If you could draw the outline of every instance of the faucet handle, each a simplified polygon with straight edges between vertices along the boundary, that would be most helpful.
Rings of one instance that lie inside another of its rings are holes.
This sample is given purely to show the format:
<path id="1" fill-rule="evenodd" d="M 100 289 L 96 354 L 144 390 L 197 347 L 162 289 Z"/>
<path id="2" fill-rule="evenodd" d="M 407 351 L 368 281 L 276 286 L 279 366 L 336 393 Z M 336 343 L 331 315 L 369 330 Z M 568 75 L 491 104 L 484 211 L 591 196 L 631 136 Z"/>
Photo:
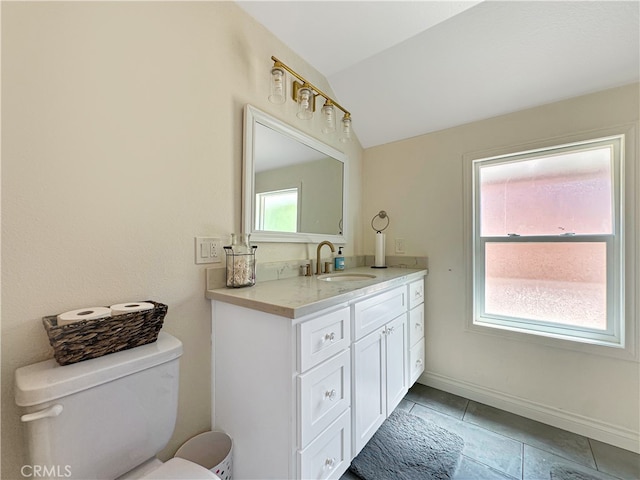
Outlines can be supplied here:
<path id="1" fill-rule="evenodd" d="M 330 273 L 331 271 L 331 262 L 326 261 L 325 263 L 324 261 L 324 273 Z"/>

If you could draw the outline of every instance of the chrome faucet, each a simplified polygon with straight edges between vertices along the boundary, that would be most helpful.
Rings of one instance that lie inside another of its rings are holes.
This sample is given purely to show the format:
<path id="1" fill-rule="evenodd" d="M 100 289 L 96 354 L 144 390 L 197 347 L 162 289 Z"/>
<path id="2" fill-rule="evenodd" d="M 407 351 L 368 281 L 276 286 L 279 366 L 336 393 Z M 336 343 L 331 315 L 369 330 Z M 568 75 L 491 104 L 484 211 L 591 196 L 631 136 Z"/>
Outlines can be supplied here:
<path id="1" fill-rule="evenodd" d="M 328 245 L 330 248 L 332 253 L 335 253 L 335 246 L 329 241 L 323 241 L 318 245 L 317 250 L 316 272 L 317 275 L 320 275 L 322 273 L 321 268 L 321 259 L 320 255 L 321 253 L 321 249 L 324 245 Z M 326 272 L 324 273 L 328 273 L 330 272 Z"/>

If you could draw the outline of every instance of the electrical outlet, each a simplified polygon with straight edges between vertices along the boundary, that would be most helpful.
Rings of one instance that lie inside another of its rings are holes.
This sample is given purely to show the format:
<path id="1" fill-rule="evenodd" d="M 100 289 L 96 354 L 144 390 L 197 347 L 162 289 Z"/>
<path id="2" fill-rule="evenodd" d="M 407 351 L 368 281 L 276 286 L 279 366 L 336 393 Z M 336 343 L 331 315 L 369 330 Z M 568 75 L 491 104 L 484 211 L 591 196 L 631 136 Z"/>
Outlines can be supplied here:
<path id="1" fill-rule="evenodd" d="M 214 237 L 195 237 L 195 263 L 198 264 L 220 263 L 222 254 L 222 242 L 220 238 Z"/>
<path id="2" fill-rule="evenodd" d="M 404 239 L 396 238 L 395 241 L 395 253 L 398 254 L 404 254 L 405 252 L 405 241 Z"/>

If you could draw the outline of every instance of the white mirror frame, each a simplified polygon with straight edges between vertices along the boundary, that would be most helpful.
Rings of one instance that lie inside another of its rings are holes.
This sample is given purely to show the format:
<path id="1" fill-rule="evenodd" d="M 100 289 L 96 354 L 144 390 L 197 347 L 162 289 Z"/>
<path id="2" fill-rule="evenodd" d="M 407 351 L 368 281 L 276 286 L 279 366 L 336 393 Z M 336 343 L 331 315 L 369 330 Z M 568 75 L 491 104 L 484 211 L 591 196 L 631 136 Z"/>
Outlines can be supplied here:
<path id="1" fill-rule="evenodd" d="M 243 233 L 251 233 L 251 241 L 262 242 L 307 243 L 318 243 L 327 239 L 335 244 L 345 244 L 347 201 L 346 189 L 348 174 L 348 167 L 347 156 L 342 152 L 310 136 L 275 118 L 251 105 L 247 104 L 244 111 L 243 164 L 243 175 L 242 211 Z M 256 123 L 261 124 L 331 157 L 343 163 L 343 181 L 342 190 L 343 194 L 342 211 L 342 234 L 338 235 L 297 232 L 276 232 L 258 231 L 254 230 L 256 212 L 255 195 L 254 131 Z"/>

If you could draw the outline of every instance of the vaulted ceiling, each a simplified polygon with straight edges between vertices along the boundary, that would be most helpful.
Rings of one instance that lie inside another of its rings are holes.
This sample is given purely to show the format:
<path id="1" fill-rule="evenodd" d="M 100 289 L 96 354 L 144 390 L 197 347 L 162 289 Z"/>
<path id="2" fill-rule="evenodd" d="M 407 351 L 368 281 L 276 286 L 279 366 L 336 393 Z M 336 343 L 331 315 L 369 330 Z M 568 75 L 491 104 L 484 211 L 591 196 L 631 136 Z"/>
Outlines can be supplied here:
<path id="1" fill-rule="evenodd" d="M 365 148 L 540 105 L 640 81 L 640 1 L 382 1 L 304 1 L 284 2 L 268 1 L 237 1 L 240 6 L 327 78 L 339 102 L 352 112 L 354 131 Z"/>

